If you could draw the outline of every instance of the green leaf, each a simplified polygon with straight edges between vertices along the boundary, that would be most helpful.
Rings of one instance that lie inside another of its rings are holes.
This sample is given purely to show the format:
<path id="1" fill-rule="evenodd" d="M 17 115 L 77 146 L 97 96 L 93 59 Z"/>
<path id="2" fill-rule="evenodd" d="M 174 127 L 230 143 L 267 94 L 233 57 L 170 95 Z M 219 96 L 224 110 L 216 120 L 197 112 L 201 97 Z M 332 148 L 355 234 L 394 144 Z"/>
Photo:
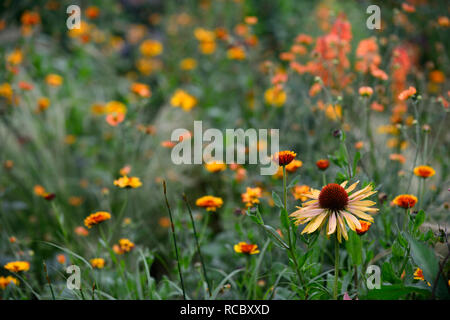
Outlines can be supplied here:
<path id="1" fill-rule="evenodd" d="M 417 231 L 418 229 L 423 223 L 425 219 L 425 212 L 422 210 L 420 210 L 417 214 L 414 219 L 414 231 Z"/>
<path id="2" fill-rule="evenodd" d="M 297 184 L 300 179 L 300 175 L 298 175 L 294 177 L 291 181 L 287 187 L 287 189 L 289 189 L 293 187 Z"/>
<path id="3" fill-rule="evenodd" d="M 362 244 L 360 236 L 358 236 L 356 232 L 354 232 L 350 231 L 348 235 L 348 241 L 346 241 L 346 248 L 351 258 L 354 265 L 358 265 L 362 264 Z"/>
<path id="4" fill-rule="evenodd" d="M 382 278 L 383 282 L 388 282 L 394 284 L 394 283 L 398 283 L 400 280 L 396 275 L 393 269 L 392 264 L 392 263 L 387 261 L 383 263 L 382 268 Z"/>
<path id="5" fill-rule="evenodd" d="M 410 293 L 417 292 L 415 293 L 423 294 L 429 296 L 430 292 L 422 288 L 414 286 L 404 286 L 400 284 L 395 285 L 381 286 L 381 289 L 375 289 L 369 290 L 367 295 L 367 299 L 382 300 L 396 300 L 401 298 Z"/>
<path id="6" fill-rule="evenodd" d="M 353 160 L 352 172 L 354 173 L 356 172 L 356 168 L 361 156 L 360 152 L 358 150 L 355 155 L 354 162 Z"/>
<path id="7" fill-rule="evenodd" d="M 272 193 L 272 198 L 274 202 L 275 205 L 280 208 L 283 208 L 284 206 L 282 201 L 278 194 L 274 191 Z"/>

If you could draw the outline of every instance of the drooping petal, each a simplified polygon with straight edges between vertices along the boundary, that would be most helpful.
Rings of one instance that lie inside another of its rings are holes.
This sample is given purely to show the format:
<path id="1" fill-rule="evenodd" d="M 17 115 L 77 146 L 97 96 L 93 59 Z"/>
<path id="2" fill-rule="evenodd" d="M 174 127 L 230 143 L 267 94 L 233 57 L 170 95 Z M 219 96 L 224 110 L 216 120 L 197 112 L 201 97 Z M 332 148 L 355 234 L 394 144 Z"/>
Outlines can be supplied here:
<path id="1" fill-rule="evenodd" d="M 356 231 L 356 228 L 359 229 L 361 228 L 361 225 L 359 221 L 356 217 L 349 213 L 344 211 L 341 212 L 346 221 L 348 226 L 349 226 L 352 231 Z"/>
<path id="2" fill-rule="evenodd" d="M 345 225 L 340 214 L 338 213 L 336 214 L 337 218 L 338 226 L 342 233 L 342 237 L 343 236 L 345 240 L 348 240 L 348 236 Z"/>
<path id="3" fill-rule="evenodd" d="M 328 230 L 327 235 L 330 235 L 334 233 L 336 229 L 336 217 L 335 213 L 331 213 L 328 220 Z"/>
<path id="4" fill-rule="evenodd" d="M 356 208 L 349 206 L 347 209 L 350 213 L 362 219 L 372 222 L 374 221 L 373 217 L 361 211 Z"/>
<path id="5" fill-rule="evenodd" d="M 322 223 L 325 218 L 328 214 L 327 212 L 323 212 L 315 218 L 306 226 L 302 232 L 302 234 L 307 233 L 311 233 L 318 229 L 319 227 Z"/>
<path id="6" fill-rule="evenodd" d="M 346 189 L 346 192 L 349 193 L 354 190 L 359 182 L 359 180 Z"/>

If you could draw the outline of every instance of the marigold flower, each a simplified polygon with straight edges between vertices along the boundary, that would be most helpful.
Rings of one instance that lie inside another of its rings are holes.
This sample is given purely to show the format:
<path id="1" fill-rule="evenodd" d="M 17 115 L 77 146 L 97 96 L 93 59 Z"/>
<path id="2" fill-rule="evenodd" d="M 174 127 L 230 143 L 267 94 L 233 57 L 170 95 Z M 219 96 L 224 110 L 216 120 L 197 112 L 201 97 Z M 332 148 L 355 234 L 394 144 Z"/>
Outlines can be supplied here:
<path id="1" fill-rule="evenodd" d="M 143 56 L 150 57 L 156 56 L 162 53 L 163 49 L 161 42 L 154 40 L 152 40 L 148 39 L 150 40 L 145 40 L 140 46 L 140 51 Z"/>
<path id="2" fill-rule="evenodd" d="M 370 87 L 364 86 L 359 88 L 359 93 L 361 96 L 370 97 L 373 93 L 373 89 Z"/>
<path id="3" fill-rule="evenodd" d="M 272 160 L 277 164 L 281 166 L 286 166 L 292 162 L 296 156 L 296 153 L 292 151 L 281 151 L 279 152 L 278 152 L 272 156 Z"/>
<path id="4" fill-rule="evenodd" d="M 427 178 L 431 177 L 435 175 L 435 171 L 432 167 L 424 165 L 420 165 L 422 166 L 415 167 L 414 170 L 414 174 L 419 177 L 426 178 Z"/>
<path id="5" fill-rule="evenodd" d="M 347 181 L 341 184 L 331 183 L 323 187 L 321 191 L 312 189 L 310 193 L 304 195 L 313 200 L 303 203 L 302 207 L 296 207 L 299 209 L 290 215 L 293 218 L 296 225 L 303 224 L 309 222 L 302 232 L 302 234 L 307 233 L 312 233 L 323 226 L 328 219 L 327 232 L 328 236 L 336 232 L 338 241 L 341 242 L 341 237 L 348 241 L 348 235 L 345 222 L 353 232 L 362 228 L 361 224 L 358 218 L 368 221 L 373 222 L 373 217 L 365 212 L 376 213 L 379 209 L 370 207 L 376 203 L 369 200 L 363 200 L 377 192 L 369 185 L 359 191 L 351 193 L 356 187 L 359 181 L 353 184 L 346 189 Z"/>
<path id="6" fill-rule="evenodd" d="M 327 159 L 321 159 L 316 162 L 316 165 L 318 169 L 323 171 L 327 169 L 329 167 L 330 163 Z"/>
<path id="7" fill-rule="evenodd" d="M 143 185 L 142 184 L 142 183 L 138 177 L 130 177 L 124 176 L 114 181 L 114 185 L 119 187 L 122 188 L 137 188 Z"/>
<path id="8" fill-rule="evenodd" d="M 6 59 L 8 64 L 13 65 L 18 65 L 22 62 L 23 58 L 23 55 L 21 50 L 19 49 L 15 49 L 13 52 L 8 55 Z"/>
<path id="9" fill-rule="evenodd" d="M 173 107 L 180 107 L 185 111 L 190 111 L 197 104 L 197 100 L 196 98 L 185 91 L 180 89 L 176 90 L 172 97 L 171 96 L 170 102 Z"/>
<path id="10" fill-rule="evenodd" d="M 262 189 L 258 187 L 255 188 L 247 187 L 246 192 L 241 194 L 242 202 L 246 204 L 246 207 L 251 207 L 255 205 L 256 204 L 260 203 L 259 199 L 262 195 Z"/>
<path id="11" fill-rule="evenodd" d="M 48 85 L 56 87 L 61 85 L 63 81 L 63 79 L 60 75 L 56 74 L 50 74 L 46 76 L 45 80 Z"/>
<path id="12" fill-rule="evenodd" d="M 158 221 L 158 223 L 161 227 L 166 228 L 170 227 L 171 223 L 169 218 L 167 217 L 161 217 Z"/>
<path id="13" fill-rule="evenodd" d="M 26 261 L 12 261 L 14 262 L 10 262 L 5 265 L 4 264 L 4 268 L 11 272 L 15 272 L 15 273 L 23 271 L 28 271 L 30 267 L 30 263 Z"/>
<path id="14" fill-rule="evenodd" d="M 11 276 L 7 276 L 7 277 L 0 276 L 0 289 L 4 290 L 9 284 L 13 284 L 17 286 L 19 285 L 19 281 L 15 278 Z"/>
<path id="15" fill-rule="evenodd" d="M 249 244 L 245 242 L 239 242 L 238 244 L 234 245 L 234 251 L 237 253 L 243 253 L 249 255 L 257 254 L 260 252 L 257 245 L 255 244 Z"/>
<path id="16" fill-rule="evenodd" d="M 137 95 L 143 98 L 147 98 L 151 97 L 151 93 L 152 95 L 150 88 L 147 84 L 141 83 L 136 82 L 131 85 L 131 91 Z"/>
<path id="17" fill-rule="evenodd" d="M 361 227 L 362 228 L 356 228 L 356 231 L 358 235 L 362 235 L 366 233 L 370 228 L 371 227 L 371 223 L 367 221 L 361 220 L 359 220 Z"/>
<path id="18" fill-rule="evenodd" d="M 100 212 L 93 213 L 86 218 L 85 217 L 84 223 L 86 227 L 90 228 L 94 225 L 96 225 L 100 223 L 110 219 L 111 217 L 110 213 L 103 211 L 98 211 Z"/>
<path id="19" fill-rule="evenodd" d="M 96 6 L 90 6 L 86 8 L 85 11 L 86 16 L 90 19 L 95 19 L 99 16 L 100 12 L 100 9 Z"/>
<path id="20" fill-rule="evenodd" d="M 41 20 L 40 16 L 38 12 L 30 11 L 28 11 L 28 10 L 24 12 L 21 17 L 21 23 L 26 26 L 31 26 L 35 25 L 40 24 Z"/>
<path id="21" fill-rule="evenodd" d="M 196 204 L 197 206 L 206 208 L 207 211 L 211 211 L 215 212 L 217 208 L 219 208 L 223 205 L 223 201 L 222 198 L 209 195 L 196 199 Z"/>
<path id="22" fill-rule="evenodd" d="M 72 196 L 70 198 L 69 196 L 68 203 L 72 206 L 77 207 L 81 205 L 83 203 L 83 199 L 82 197 Z"/>
<path id="23" fill-rule="evenodd" d="M 411 86 L 409 88 L 401 92 L 398 97 L 399 100 L 404 101 L 415 95 L 417 92 L 415 88 Z"/>
<path id="24" fill-rule="evenodd" d="M 287 97 L 287 95 L 285 91 L 280 87 L 279 86 L 275 86 L 270 88 L 265 91 L 264 96 L 265 102 L 270 105 L 277 107 L 279 107 L 283 106 L 286 101 Z"/>
<path id="25" fill-rule="evenodd" d="M 292 193 L 295 199 L 297 200 L 301 200 L 302 202 L 307 200 L 307 196 L 305 196 L 305 194 L 310 192 L 310 187 L 307 185 L 297 185 L 292 189 Z"/>
<path id="26" fill-rule="evenodd" d="M 93 258 L 95 259 L 91 259 L 90 262 L 92 267 L 98 269 L 103 269 L 105 265 L 105 260 L 102 258 Z"/>
<path id="27" fill-rule="evenodd" d="M 395 205 L 402 208 L 407 209 L 414 207 L 418 200 L 414 195 L 408 194 L 401 194 L 403 195 L 398 195 L 398 196 L 394 198 L 393 203 Z"/>
<path id="28" fill-rule="evenodd" d="M 438 70 L 434 70 L 429 73 L 429 77 L 430 81 L 437 84 L 444 83 L 445 81 L 445 75 L 442 71 Z"/>
<path id="29" fill-rule="evenodd" d="M 205 165 L 204 165 L 207 171 L 214 173 L 226 170 L 227 166 L 223 162 L 217 161 L 212 161 L 205 163 Z"/>

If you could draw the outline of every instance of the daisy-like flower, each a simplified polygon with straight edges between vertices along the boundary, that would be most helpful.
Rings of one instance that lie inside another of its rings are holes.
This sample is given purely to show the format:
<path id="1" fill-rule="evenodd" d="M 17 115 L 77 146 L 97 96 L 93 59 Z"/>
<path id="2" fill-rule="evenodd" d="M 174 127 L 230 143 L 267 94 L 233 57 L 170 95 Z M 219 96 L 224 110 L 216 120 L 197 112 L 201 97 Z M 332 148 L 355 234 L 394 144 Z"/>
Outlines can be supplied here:
<path id="1" fill-rule="evenodd" d="M 395 205 L 402 208 L 407 209 L 414 207 L 418 200 L 414 195 L 408 194 L 401 194 L 403 195 L 398 195 L 398 196 L 394 198 L 393 203 Z"/>
<path id="2" fill-rule="evenodd" d="M 316 165 L 318 169 L 323 171 L 327 169 L 328 168 L 330 163 L 329 162 L 327 159 L 321 159 L 316 162 Z"/>
<path id="3" fill-rule="evenodd" d="M 94 225 L 96 225 L 100 223 L 110 219 L 111 217 L 110 213 L 103 211 L 98 211 L 100 212 L 93 213 L 86 218 L 85 217 L 84 223 L 86 227 L 90 228 Z"/>
<path id="4" fill-rule="evenodd" d="M 370 228 L 371 227 L 371 223 L 367 221 L 361 220 L 359 220 L 361 227 L 362 228 L 356 228 L 356 231 L 358 235 L 362 235 L 366 233 Z"/>
<path id="5" fill-rule="evenodd" d="M 286 166 L 291 163 L 294 159 L 296 155 L 296 153 L 292 151 L 280 151 L 272 156 L 273 161 L 279 165 L 280 166 Z"/>
<path id="6" fill-rule="evenodd" d="M 246 203 L 246 207 L 251 207 L 256 204 L 260 203 L 259 199 L 262 195 L 262 191 L 261 188 L 257 187 L 255 188 L 247 187 L 246 190 L 246 192 L 241 194 L 242 202 Z"/>
<path id="7" fill-rule="evenodd" d="M 0 278 L 0 289 L 4 290 L 8 285 L 12 283 L 16 285 L 16 286 L 19 285 L 19 281 L 15 278 L 11 276 L 3 277 L 2 275 Z"/>
<path id="8" fill-rule="evenodd" d="M 293 173 L 294 172 L 303 165 L 302 161 L 295 159 L 293 161 L 287 165 L 286 166 L 286 171 L 289 172 Z"/>
<path id="9" fill-rule="evenodd" d="M 289 215 L 293 218 L 296 225 L 302 224 L 309 222 L 307 226 L 303 229 L 302 234 L 307 233 L 312 233 L 322 227 L 328 219 L 327 236 L 336 232 L 338 241 L 341 242 L 341 237 L 348 241 L 348 235 L 345 223 L 354 231 L 362 228 L 361 224 L 358 218 L 368 221 L 373 222 L 373 217 L 365 212 L 375 213 L 379 210 L 376 208 L 371 208 L 376 202 L 364 199 L 376 193 L 370 185 L 358 191 L 351 193 L 356 187 L 359 181 L 353 184 L 345 190 L 347 180 L 340 185 L 335 183 L 331 183 L 323 187 L 321 191 L 313 189 L 306 196 L 312 200 L 305 202 L 302 207 L 296 207 L 300 209 Z"/>
<path id="10" fill-rule="evenodd" d="M 197 206 L 206 208 L 207 211 L 216 211 L 216 209 L 221 207 L 223 205 L 223 201 L 220 197 L 216 197 L 209 195 L 196 199 L 196 204 Z"/>
<path id="11" fill-rule="evenodd" d="M 216 161 L 212 161 L 205 164 L 205 167 L 207 171 L 214 173 L 226 170 L 227 166 L 222 162 Z"/>
<path id="12" fill-rule="evenodd" d="M 4 268 L 11 272 L 15 272 L 15 273 L 23 271 L 28 271 L 30 267 L 30 263 L 26 261 L 12 261 L 14 262 L 10 262 L 5 265 L 4 264 Z"/>
<path id="13" fill-rule="evenodd" d="M 121 239 L 120 239 L 118 244 L 116 244 L 113 246 L 113 250 L 115 253 L 120 255 L 126 253 L 130 252 L 135 246 L 135 244 L 131 241 L 129 239 L 123 238 Z"/>
<path id="14" fill-rule="evenodd" d="M 426 178 L 427 178 L 431 177 L 435 175 L 435 171 L 432 167 L 424 165 L 422 165 L 415 168 L 414 169 L 414 174 L 419 177 Z"/>
<path id="15" fill-rule="evenodd" d="M 142 184 L 142 183 L 138 177 L 130 177 L 124 176 L 114 181 L 114 185 L 119 187 L 120 188 L 137 188 L 143 185 Z"/>
<path id="16" fill-rule="evenodd" d="M 249 255 L 257 254 L 260 252 L 257 245 L 255 244 L 249 244 L 245 242 L 239 242 L 238 244 L 234 245 L 234 251 L 237 253 L 243 253 Z"/>
<path id="17" fill-rule="evenodd" d="M 417 92 L 415 88 L 411 86 L 409 88 L 401 92 L 398 97 L 399 100 L 404 101 L 415 95 Z"/>
<path id="18" fill-rule="evenodd" d="M 373 93 L 373 89 L 370 87 L 364 86 L 359 88 L 359 94 L 362 96 L 366 97 L 370 97 Z"/>
<path id="19" fill-rule="evenodd" d="M 93 258 L 95 259 L 91 259 L 90 262 L 92 267 L 98 269 L 103 269 L 105 265 L 105 260 L 102 258 Z"/>

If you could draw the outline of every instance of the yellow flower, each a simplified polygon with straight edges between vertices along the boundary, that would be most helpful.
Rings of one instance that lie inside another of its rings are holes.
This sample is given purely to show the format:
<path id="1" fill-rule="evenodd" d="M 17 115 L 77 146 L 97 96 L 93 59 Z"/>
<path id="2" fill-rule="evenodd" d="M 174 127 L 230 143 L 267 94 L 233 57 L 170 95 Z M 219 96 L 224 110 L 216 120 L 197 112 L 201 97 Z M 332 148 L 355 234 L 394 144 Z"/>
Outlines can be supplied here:
<path id="1" fill-rule="evenodd" d="M 214 173 L 226 170 L 227 166 L 222 162 L 216 161 L 212 161 L 204 164 L 207 171 Z"/>
<path id="2" fill-rule="evenodd" d="M 239 242 L 238 244 L 234 245 L 234 251 L 237 253 L 243 253 L 249 255 L 257 254 L 260 252 L 257 245 L 255 244 L 249 244 L 245 242 Z"/>
<path id="3" fill-rule="evenodd" d="M 373 222 L 373 217 L 364 212 L 376 213 L 379 209 L 375 208 L 369 208 L 376 203 L 369 200 L 362 200 L 376 193 L 370 185 L 356 192 L 351 193 L 356 187 L 359 181 L 353 184 L 346 189 L 347 181 L 341 184 L 331 183 L 323 187 L 321 191 L 312 189 L 311 192 L 304 195 L 312 200 L 306 202 L 289 216 L 293 218 L 296 225 L 303 224 L 309 222 L 307 226 L 303 229 L 302 234 L 307 233 L 312 233 L 323 226 L 328 219 L 327 236 L 336 232 L 338 241 L 341 242 L 342 235 L 346 241 L 348 239 L 346 223 L 353 232 L 362 227 L 358 218 Z"/>
<path id="4" fill-rule="evenodd" d="M 91 265 L 93 268 L 102 269 L 104 268 L 105 264 L 105 260 L 102 258 L 95 258 L 90 260 Z"/>
<path id="5" fill-rule="evenodd" d="M 200 50 L 203 54 L 211 54 L 215 51 L 216 47 L 216 43 L 215 40 L 216 36 L 214 32 L 212 31 L 201 28 L 198 28 L 194 30 L 194 35 L 199 42 L 199 46 Z"/>
<path id="6" fill-rule="evenodd" d="M 266 103 L 273 106 L 279 107 L 283 106 L 286 101 L 287 97 L 287 95 L 285 91 L 280 87 L 271 87 L 265 91 L 264 96 Z"/>
<path id="7" fill-rule="evenodd" d="M 197 65 L 197 61 L 195 59 L 191 58 L 186 58 L 180 61 L 180 67 L 182 70 L 186 70 L 186 71 L 195 69 Z"/>
<path id="8" fill-rule="evenodd" d="M 38 99 L 38 104 L 36 112 L 41 112 L 46 110 L 50 106 L 50 102 L 49 98 L 45 97 L 42 97 Z"/>
<path id="9" fill-rule="evenodd" d="M 238 46 L 236 46 L 229 49 L 228 49 L 227 53 L 227 57 L 230 59 L 235 60 L 244 60 L 246 56 L 245 52 L 243 48 Z"/>
<path id="10" fill-rule="evenodd" d="M 3 267 L 11 272 L 15 272 L 15 273 L 23 271 L 28 271 L 30 267 L 30 263 L 25 261 L 12 261 L 14 262 L 10 262 L 5 265 Z"/>
<path id="11" fill-rule="evenodd" d="M 432 167 L 424 165 L 422 165 L 415 168 L 414 169 L 414 174 L 419 177 L 426 178 L 427 178 L 431 177 L 435 175 L 435 171 Z"/>
<path id="12" fill-rule="evenodd" d="M 105 113 L 106 111 L 106 110 L 105 106 L 99 103 L 95 103 L 91 105 L 91 113 L 95 115 L 101 115 Z"/>
<path id="13" fill-rule="evenodd" d="M 56 74 L 50 74 L 46 76 L 45 81 L 46 81 L 48 85 L 57 87 L 61 85 L 63 81 L 63 79 L 60 75 Z"/>
<path id="14" fill-rule="evenodd" d="M 206 208 L 207 211 L 216 211 L 217 208 L 219 208 L 223 205 L 223 201 L 220 197 L 216 197 L 208 195 L 197 199 L 196 204 L 197 206 Z"/>
<path id="15" fill-rule="evenodd" d="M 113 249 L 116 254 L 123 254 L 131 251 L 135 246 L 135 244 L 128 239 L 124 238 L 123 238 L 119 240 L 119 244 L 117 246 L 117 244 L 113 246 Z"/>
<path id="16" fill-rule="evenodd" d="M 305 196 L 305 194 L 310 192 L 310 187 L 306 185 L 302 185 L 298 186 L 298 185 L 293 188 L 292 193 L 293 194 L 295 199 L 297 200 L 301 200 L 303 202 L 307 200 L 307 196 Z"/>
<path id="17" fill-rule="evenodd" d="M 21 63 L 23 59 L 22 51 L 19 49 L 15 49 L 14 51 L 7 56 L 7 63 L 11 65 L 17 65 Z"/>
<path id="18" fill-rule="evenodd" d="M 19 285 L 19 281 L 15 278 L 11 276 L 3 277 L 2 275 L 0 278 L 0 289 L 5 289 L 8 285 L 12 283 L 16 285 L 17 286 Z"/>
<path id="19" fill-rule="evenodd" d="M 171 98 L 170 103 L 171 103 L 173 107 L 180 107 L 185 111 L 190 111 L 197 104 L 197 100 L 196 98 L 185 91 L 178 88 Z"/>
<path id="20" fill-rule="evenodd" d="M 114 181 L 114 185 L 119 187 L 122 188 L 137 188 L 143 185 L 142 184 L 142 183 L 138 177 L 130 177 L 124 176 Z"/>
<path id="21" fill-rule="evenodd" d="M 13 96 L 13 92 L 12 88 L 10 84 L 5 82 L 6 83 L 1 84 L 0 87 L 0 97 L 3 97 L 10 101 L 12 101 L 11 100 Z"/>
<path id="22" fill-rule="evenodd" d="M 426 281 L 428 286 L 432 287 L 431 286 L 431 284 L 427 281 L 425 280 L 422 269 L 418 268 L 417 268 L 414 273 L 414 279 L 419 280 Z"/>
<path id="23" fill-rule="evenodd" d="M 246 192 L 241 194 L 242 202 L 246 204 L 246 207 L 251 207 L 256 204 L 260 203 L 259 199 L 262 195 L 262 191 L 261 188 L 257 187 L 255 188 L 247 187 L 246 190 Z"/>
<path id="24" fill-rule="evenodd" d="M 126 114 L 127 110 L 127 107 L 122 103 L 118 101 L 111 101 L 106 104 L 105 109 L 106 113 L 111 114 Z"/>
<path id="25" fill-rule="evenodd" d="M 402 208 L 407 209 L 414 207 L 418 200 L 414 195 L 408 194 L 402 194 L 393 199 L 393 204 L 395 205 Z"/>
<path id="26" fill-rule="evenodd" d="M 339 105 L 334 106 L 331 104 L 330 104 L 326 107 L 325 112 L 325 114 L 327 118 L 334 121 L 338 120 L 342 118 L 342 107 Z"/>
<path id="27" fill-rule="evenodd" d="M 141 54 L 147 57 L 151 57 L 156 56 L 162 53 L 163 49 L 163 45 L 158 41 L 154 40 L 145 40 L 140 46 L 140 50 Z"/>
<path id="28" fill-rule="evenodd" d="M 100 223 L 110 219 L 111 217 L 110 213 L 103 211 L 98 211 L 100 212 L 93 213 L 86 218 L 85 217 L 84 223 L 86 227 L 90 228 L 94 225 L 96 225 Z"/>

